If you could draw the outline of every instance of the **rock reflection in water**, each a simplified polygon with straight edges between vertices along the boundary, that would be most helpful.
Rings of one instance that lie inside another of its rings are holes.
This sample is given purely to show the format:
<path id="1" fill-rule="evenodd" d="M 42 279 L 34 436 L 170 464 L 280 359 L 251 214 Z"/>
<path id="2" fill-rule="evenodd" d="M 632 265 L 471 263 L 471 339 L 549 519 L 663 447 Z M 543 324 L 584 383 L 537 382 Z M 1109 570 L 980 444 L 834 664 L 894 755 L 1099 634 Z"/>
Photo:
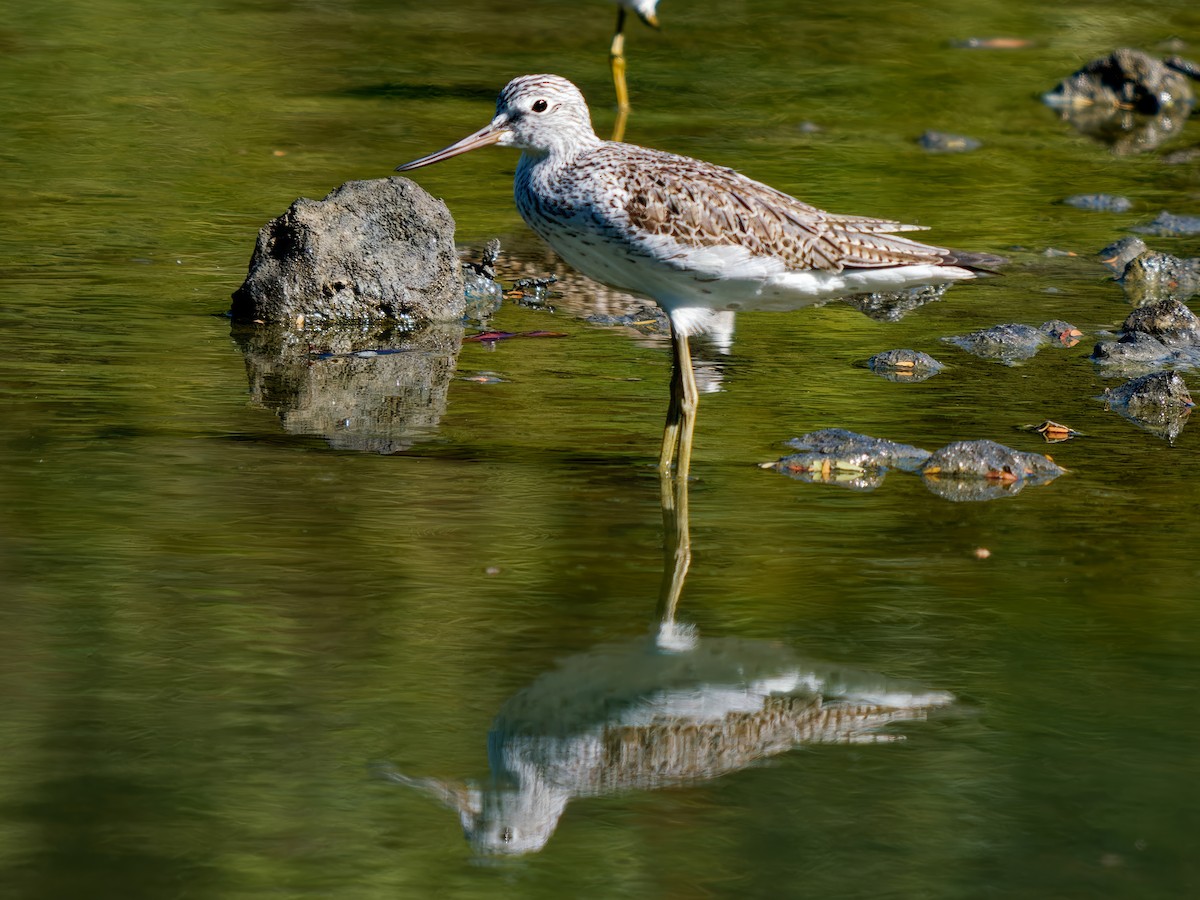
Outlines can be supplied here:
<path id="1" fill-rule="evenodd" d="M 387 454 L 401 451 L 434 434 L 446 409 L 449 384 L 455 368 L 464 330 L 461 325 L 437 325 L 411 332 L 360 326 L 296 330 L 286 327 L 258 326 L 234 326 L 233 335 L 244 355 L 252 402 L 276 413 L 288 433 L 322 435 L 332 447 Z"/>
<path id="2" fill-rule="evenodd" d="M 565 659 L 502 705 L 487 739 L 491 778 L 485 787 L 408 776 L 388 767 L 380 770 L 382 777 L 434 796 L 458 812 L 468 841 L 481 854 L 519 854 L 536 852 L 546 845 L 571 799 L 670 787 L 712 779 L 807 743 L 859 743 L 904 740 L 903 735 L 879 730 L 894 723 L 925 718 L 930 709 L 952 704 L 952 694 L 804 659 L 783 645 L 766 641 L 699 637 L 691 627 L 677 623 L 674 614 L 690 561 L 685 485 L 664 486 L 664 512 L 668 537 L 660 623 L 652 636 L 607 644 Z"/>

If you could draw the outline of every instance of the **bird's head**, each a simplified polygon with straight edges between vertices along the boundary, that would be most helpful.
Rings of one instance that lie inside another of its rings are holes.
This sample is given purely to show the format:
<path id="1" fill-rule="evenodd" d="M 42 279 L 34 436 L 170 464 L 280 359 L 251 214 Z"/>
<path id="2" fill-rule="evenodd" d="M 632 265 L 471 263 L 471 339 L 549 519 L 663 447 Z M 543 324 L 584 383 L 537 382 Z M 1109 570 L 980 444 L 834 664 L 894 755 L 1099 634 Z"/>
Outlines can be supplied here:
<path id="1" fill-rule="evenodd" d="M 565 78 L 553 75 L 530 75 L 513 79 L 501 92 L 497 100 L 496 115 L 486 127 L 437 152 L 397 167 L 397 171 L 408 171 L 438 162 L 492 144 L 520 149 L 538 154 L 569 153 L 576 149 L 594 144 L 598 141 L 592 126 L 586 101 L 577 87 Z"/>

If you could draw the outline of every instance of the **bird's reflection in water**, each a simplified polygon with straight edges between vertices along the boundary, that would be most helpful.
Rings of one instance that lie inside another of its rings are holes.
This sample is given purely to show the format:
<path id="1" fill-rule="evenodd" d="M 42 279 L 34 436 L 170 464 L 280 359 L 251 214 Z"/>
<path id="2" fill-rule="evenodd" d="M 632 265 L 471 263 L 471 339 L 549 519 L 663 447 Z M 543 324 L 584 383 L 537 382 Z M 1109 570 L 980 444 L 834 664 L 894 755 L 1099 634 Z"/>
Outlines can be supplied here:
<path id="1" fill-rule="evenodd" d="M 950 705 L 952 694 L 804 659 L 780 644 L 757 640 L 700 637 L 693 627 L 676 622 L 675 613 L 690 562 L 686 483 L 679 479 L 662 479 L 666 561 L 658 626 L 643 639 L 605 644 L 566 659 L 504 703 L 487 738 L 492 780 L 483 788 L 431 778 L 413 778 L 387 767 L 382 776 L 432 795 L 457 811 L 468 839 L 477 851 L 488 854 L 524 854 L 544 848 L 571 799 L 635 790 L 650 790 L 712 779 L 807 743 L 857 743 L 902 740 L 903 736 L 883 728 L 897 722 L 924 718 L 930 709 Z"/>

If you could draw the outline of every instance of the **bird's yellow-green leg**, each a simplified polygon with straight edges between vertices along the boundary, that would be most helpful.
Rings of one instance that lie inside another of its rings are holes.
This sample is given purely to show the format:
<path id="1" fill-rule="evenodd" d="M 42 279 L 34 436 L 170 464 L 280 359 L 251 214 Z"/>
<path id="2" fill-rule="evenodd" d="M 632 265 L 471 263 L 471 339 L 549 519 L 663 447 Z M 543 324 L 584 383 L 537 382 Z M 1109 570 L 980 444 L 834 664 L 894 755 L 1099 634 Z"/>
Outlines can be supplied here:
<path id="1" fill-rule="evenodd" d="M 626 69 L 626 62 L 624 54 L 624 39 L 623 28 L 626 14 L 624 7 L 619 7 L 617 23 L 610 50 L 610 60 L 613 80 L 617 98 L 617 116 L 613 130 L 612 141 L 622 141 L 630 106 L 625 75 Z"/>
<path id="2" fill-rule="evenodd" d="M 666 474 L 674 461 L 677 478 L 687 480 L 690 468 L 690 457 L 698 403 L 698 392 L 691 360 L 689 343 L 686 331 L 672 325 L 673 363 L 669 405 L 659 465 L 660 471 Z"/>
<path id="3" fill-rule="evenodd" d="M 698 407 L 698 391 L 691 359 L 690 350 L 687 334 L 681 331 L 676 338 L 682 374 L 682 395 L 680 409 L 682 420 L 680 426 L 678 456 L 676 460 L 676 477 L 685 482 L 689 476 L 693 437 Z"/>
<path id="4" fill-rule="evenodd" d="M 672 372 L 670 386 L 670 396 L 661 449 L 659 466 L 660 472 L 664 475 L 668 474 L 674 460 L 679 441 L 680 421 L 680 413 L 682 401 L 682 383 L 677 359 L 673 357 Z"/>

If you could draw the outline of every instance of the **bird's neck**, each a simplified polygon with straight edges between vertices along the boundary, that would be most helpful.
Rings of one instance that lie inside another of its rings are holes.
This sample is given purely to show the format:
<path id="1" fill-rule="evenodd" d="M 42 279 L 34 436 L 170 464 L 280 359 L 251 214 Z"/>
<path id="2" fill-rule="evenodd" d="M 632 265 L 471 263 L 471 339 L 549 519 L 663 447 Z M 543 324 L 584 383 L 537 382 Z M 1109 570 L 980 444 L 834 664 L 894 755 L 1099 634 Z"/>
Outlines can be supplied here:
<path id="1" fill-rule="evenodd" d="M 591 128 L 577 130 L 562 136 L 546 146 L 534 148 L 527 147 L 523 148 L 523 156 L 531 166 L 547 162 L 551 168 L 570 164 L 581 155 L 592 151 L 604 143 Z"/>

